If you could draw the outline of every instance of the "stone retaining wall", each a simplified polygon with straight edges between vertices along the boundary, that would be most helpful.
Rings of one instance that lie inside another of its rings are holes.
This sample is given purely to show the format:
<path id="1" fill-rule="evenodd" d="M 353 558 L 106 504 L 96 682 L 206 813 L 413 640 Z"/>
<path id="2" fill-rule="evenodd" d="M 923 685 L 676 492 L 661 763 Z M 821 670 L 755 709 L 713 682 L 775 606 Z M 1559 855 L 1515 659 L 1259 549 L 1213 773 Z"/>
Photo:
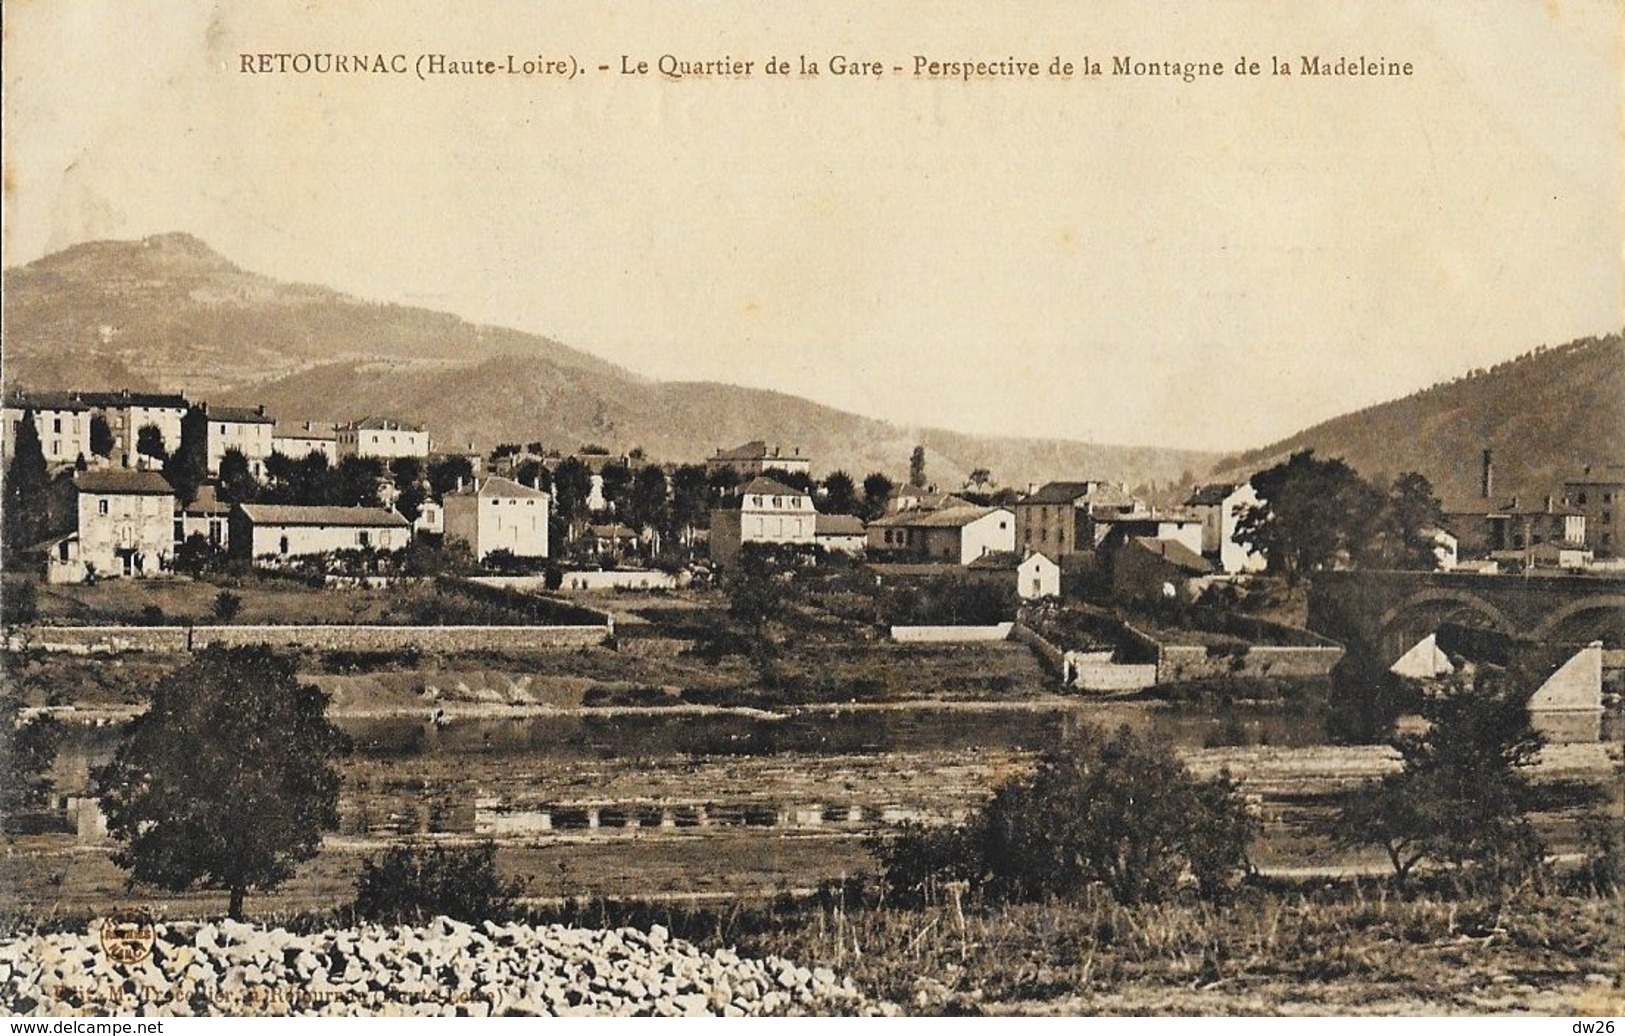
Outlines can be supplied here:
<path id="1" fill-rule="evenodd" d="M 1010 639 L 1014 623 L 1007 622 L 989 626 L 890 626 L 890 638 L 900 643 L 944 643 L 1001 641 Z"/>
<path id="2" fill-rule="evenodd" d="M 410 649 L 433 652 L 569 648 L 602 644 L 613 634 L 612 624 L 567 626 L 437 626 L 275 625 L 25 627 L 7 636 L 7 650 L 39 650 L 83 654 L 114 654 L 128 652 L 183 653 L 214 644 L 226 646 L 268 645 L 273 647 L 321 650 L 389 651 Z"/>

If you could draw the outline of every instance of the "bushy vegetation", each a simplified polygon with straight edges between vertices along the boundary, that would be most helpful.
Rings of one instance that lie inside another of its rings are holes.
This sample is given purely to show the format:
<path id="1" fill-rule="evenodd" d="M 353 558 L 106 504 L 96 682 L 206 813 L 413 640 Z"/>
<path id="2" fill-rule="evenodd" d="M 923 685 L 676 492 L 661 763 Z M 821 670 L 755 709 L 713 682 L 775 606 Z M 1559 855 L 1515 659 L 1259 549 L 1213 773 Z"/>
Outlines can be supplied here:
<path id="1" fill-rule="evenodd" d="M 1401 771 L 1371 783 L 1342 807 L 1329 829 L 1342 844 L 1378 846 L 1386 853 L 1401 885 L 1419 865 L 1432 864 L 1449 870 L 1457 881 L 1476 888 L 1499 889 L 1536 875 L 1544 859 L 1544 847 L 1527 817 L 1534 795 L 1527 772 L 1544 742 L 1531 723 L 1526 693 L 1504 669 L 1469 666 L 1423 702 L 1423 714 L 1430 724 L 1425 732 L 1402 734 L 1390 742 L 1404 762 Z"/>
<path id="2" fill-rule="evenodd" d="M 496 846 L 489 841 L 473 846 L 422 846 L 409 844 L 393 846 L 377 860 L 365 860 L 356 887 L 353 911 L 363 919 L 383 923 L 420 925 L 439 915 L 475 924 L 485 920 L 503 922 L 513 917 L 526 883 L 503 878 L 496 865 Z"/>
<path id="3" fill-rule="evenodd" d="M 1110 735 L 1086 726 L 1071 743 L 1043 758 L 1031 776 L 1006 783 L 969 823 L 950 830 L 916 827 L 874 846 L 891 895 L 911 903 L 935 899 L 948 882 L 961 882 L 995 901 L 1028 901 L 1075 897 L 1092 887 L 1102 886 L 1123 904 L 1170 898 L 1189 875 L 1201 895 L 1215 898 L 1249 869 L 1247 848 L 1258 827 L 1229 776 L 1197 781 L 1166 744 L 1142 737 L 1125 727 Z"/>

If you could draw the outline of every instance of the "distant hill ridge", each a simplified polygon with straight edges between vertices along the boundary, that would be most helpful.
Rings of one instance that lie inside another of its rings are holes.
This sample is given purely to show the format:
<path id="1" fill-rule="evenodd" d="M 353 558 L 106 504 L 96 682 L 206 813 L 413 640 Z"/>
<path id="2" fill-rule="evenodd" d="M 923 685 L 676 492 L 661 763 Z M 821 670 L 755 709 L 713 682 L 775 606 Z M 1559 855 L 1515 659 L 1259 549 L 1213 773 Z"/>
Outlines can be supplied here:
<path id="1" fill-rule="evenodd" d="M 1073 441 L 976 436 L 936 429 L 911 428 L 839 411 L 791 395 L 713 383 L 656 382 L 545 337 L 479 325 L 430 310 L 364 301 L 323 287 L 284 283 L 239 269 L 192 235 L 176 233 L 133 241 L 90 241 L 4 272 L 5 374 L 8 387 L 164 390 L 221 403 L 265 403 L 279 418 L 327 420 L 386 413 L 425 423 L 442 444 L 540 441 L 566 451 L 588 441 L 622 449 L 641 444 L 654 457 L 698 460 L 720 448 L 759 438 L 808 451 L 818 474 L 842 467 L 858 477 L 878 469 L 900 478 L 916 443 L 928 450 L 928 478 L 956 489 L 971 469 L 986 467 L 1005 486 L 1069 475 L 1166 484 L 1207 469 L 1217 455 L 1201 451 L 1098 445 Z"/>
<path id="2" fill-rule="evenodd" d="M 1389 478 L 1404 471 L 1420 471 L 1430 479 L 1447 505 L 1460 505 L 1478 498 L 1482 450 L 1494 451 L 1496 498 L 1520 495 L 1529 503 L 1561 490 L 1562 481 L 1586 465 L 1625 461 L 1625 338 L 1614 334 L 1536 350 L 1486 369 L 1479 369 L 1396 400 L 1375 405 L 1323 422 L 1271 445 L 1220 460 L 1215 469 L 1218 476 L 1236 476 L 1269 466 L 1296 451 L 1310 447 L 1323 456 L 1339 456 L 1368 477 Z"/>

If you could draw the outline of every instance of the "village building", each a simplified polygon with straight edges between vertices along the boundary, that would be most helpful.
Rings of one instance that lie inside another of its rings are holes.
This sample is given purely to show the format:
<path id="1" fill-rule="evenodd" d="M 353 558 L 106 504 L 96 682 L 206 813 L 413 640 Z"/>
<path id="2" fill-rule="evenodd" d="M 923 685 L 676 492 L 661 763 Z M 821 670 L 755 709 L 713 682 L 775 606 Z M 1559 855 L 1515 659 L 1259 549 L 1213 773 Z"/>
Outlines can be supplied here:
<path id="1" fill-rule="evenodd" d="M 1061 591 L 1061 569 L 1057 563 L 1040 552 L 1028 552 L 1024 555 L 1014 551 L 1001 551 L 986 554 L 972 561 L 967 567 L 972 573 L 999 573 L 1013 582 L 1017 595 L 1025 601 L 1059 596 Z"/>
<path id="2" fill-rule="evenodd" d="M 1125 509 L 1133 511 L 1139 504 L 1122 486 L 1098 480 L 1049 482 L 1041 487 L 1032 487 L 1027 495 L 1014 503 L 1016 542 L 1021 549 L 1039 551 L 1064 564 L 1068 556 L 1093 553 L 1099 541 L 1095 532 L 1095 516 Z"/>
<path id="3" fill-rule="evenodd" d="M 1015 515 L 1007 508 L 966 505 L 926 511 L 905 511 L 875 519 L 867 528 L 868 548 L 873 554 L 898 560 L 966 565 L 987 553 L 1016 550 Z"/>
<path id="4" fill-rule="evenodd" d="M 230 514 L 229 549 L 233 556 L 255 559 L 278 559 L 304 557 L 349 550 L 395 551 L 410 544 L 412 529 L 406 519 L 396 512 L 386 508 L 255 504 L 237 504 Z"/>
<path id="5" fill-rule="evenodd" d="M 642 541 L 639 532 L 626 524 L 617 522 L 588 524 L 585 542 L 588 550 L 598 558 L 617 559 L 637 551 Z"/>
<path id="6" fill-rule="evenodd" d="M 116 392 L 84 392 L 78 397 L 106 422 L 113 439 L 113 446 L 109 458 L 117 467 L 159 468 L 161 459 L 137 453 L 141 430 L 149 426 L 155 428 L 166 452 L 171 452 L 179 445 L 182 420 L 190 404 L 183 396 L 175 394 L 141 393 L 124 390 Z"/>
<path id="7" fill-rule="evenodd" d="M 1184 542 L 1137 535 L 1126 540 L 1111 553 L 1112 584 L 1114 595 L 1124 599 L 1178 598 L 1192 600 L 1203 584 L 1202 580 L 1213 573 L 1214 565 Z"/>
<path id="8" fill-rule="evenodd" d="M 406 423 L 392 418 L 369 417 L 356 422 L 339 425 L 336 430 L 336 448 L 338 460 L 347 457 L 374 458 L 386 461 L 404 457 L 427 458 L 431 451 L 431 441 L 424 426 Z"/>
<path id="9" fill-rule="evenodd" d="M 77 528 L 72 543 L 61 542 L 53 561 L 76 563 L 81 575 L 153 576 L 167 570 L 173 551 L 174 490 L 158 472 L 120 469 L 80 472 L 74 479 L 77 507 Z"/>
<path id="10" fill-rule="evenodd" d="M 815 539 L 818 546 L 831 553 L 839 553 L 856 557 L 864 554 L 866 542 L 866 528 L 864 522 L 856 516 L 840 514 L 825 515 L 819 513 L 815 518 Z"/>
<path id="11" fill-rule="evenodd" d="M 1581 474 L 1565 481 L 1563 502 L 1566 508 L 1584 516 L 1584 543 L 1600 556 L 1618 556 L 1621 552 L 1622 542 L 1619 535 L 1621 505 L 1625 505 L 1625 465 L 1586 466 Z"/>
<path id="12" fill-rule="evenodd" d="M 1226 573 L 1255 572 L 1265 569 L 1266 559 L 1263 554 L 1237 540 L 1236 531 L 1240 519 L 1248 507 L 1257 506 L 1260 501 L 1250 482 L 1235 483 L 1216 483 L 1199 487 L 1185 501 L 1185 508 L 1202 523 L 1200 554 L 1217 563 L 1218 569 Z"/>
<path id="13" fill-rule="evenodd" d="M 501 476 L 474 480 L 472 485 L 447 494 L 443 498 L 445 537 L 466 540 L 478 560 L 484 560 L 492 551 L 505 550 L 519 558 L 545 558 L 549 556 L 548 534 L 551 497 L 545 492 Z"/>
<path id="14" fill-rule="evenodd" d="M 1101 508 L 1092 514 L 1092 535 L 1096 551 L 1114 551 L 1119 544 L 1135 538 L 1147 538 L 1178 543 L 1196 555 L 1202 556 L 1203 530 L 1202 520 L 1194 515 L 1171 512 Z"/>
<path id="15" fill-rule="evenodd" d="M 909 511 L 926 511 L 939 510 L 950 507 L 975 506 L 970 501 L 951 493 L 939 492 L 933 487 L 918 487 L 906 485 L 894 489 L 888 497 L 885 506 L 885 514 L 896 514 Z"/>
<path id="16" fill-rule="evenodd" d="M 92 455 L 90 440 L 91 408 L 75 394 L 62 392 L 9 394 L 3 406 L 4 437 L 2 442 L 4 459 L 8 463 L 13 455 L 17 426 L 25 414 L 31 411 L 47 467 L 58 469 L 75 464 L 81 455 L 88 460 Z"/>
<path id="17" fill-rule="evenodd" d="M 718 449 L 714 455 L 705 459 L 706 475 L 711 476 L 726 468 L 731 468 L 743 481 L 774 471 L 810 476 L 810 457 L 803 456 L 798 447 L 786 453 L 779 446 L 769 447 L 763 440 L 754 440 L 730 450 Z"/>
<path id="18" fill-rule="evenodd" d="M 178 504 L 175 516 L 175 544 L 177 549 L 195 535 L 201 536 L 214 548 L 230 551 L 230 517 L 232 505 L 218 498 L 216 485 L 211 482 L 200 485 L 192 501 Z"/>
<path id="19" fill-rule="evenodd" d="M 757 476 L 744 485 L 729 502 L 730 506 L 714 509 L 711 513 L 710 536 L 710 556 L 721 565 L 731 563 L 746 544 L 801 546 L 812 547 L 816 542 L 816 511 L 810 494 L 793 488 L 767 476 Z"/>
<path id="20" fill-rule="evenodd" d="M 337 426 L 332 423 L 318 422 L 289 422 L 277 421 L 273 427 L 272 450 L 294 461 L 302 461 L 312 453 L 318 453 L 325 457 L 330 465 L 335 465 L 339 459 L 337 444 Z"/>
<path id="21" fill-rule="evenodd" d="M 244 456 L 254 477 L 263 480 L 265 476 L 264 463 L 273 451 L 274 418 L 268 415 L 263 405 L 254 408 L 219 406 L 202 403 L 196 409 L 204 424 L 208 473 L 212 476 L 218 475 L 223 457 L 231 450 L 236 450 Z"/>
<path id="22" fill-rule="evenodd" d="M 432 499 L 426 499 L 419 505 L 419 512 L 416 518 L 412 520 L 414 534 L 425 534 L 440 536 L 444 534 L 444 508 L 442 504 Z"/>

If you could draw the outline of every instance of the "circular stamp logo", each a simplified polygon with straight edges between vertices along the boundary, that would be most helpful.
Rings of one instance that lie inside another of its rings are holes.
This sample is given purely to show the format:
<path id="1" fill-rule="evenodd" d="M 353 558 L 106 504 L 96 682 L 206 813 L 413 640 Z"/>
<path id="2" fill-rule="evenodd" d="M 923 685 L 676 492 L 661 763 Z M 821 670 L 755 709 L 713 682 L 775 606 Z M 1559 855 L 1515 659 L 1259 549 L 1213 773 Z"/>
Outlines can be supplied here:
<path id="1" fill-rule="evenodd" d="M 134 964 L 144 960 L 151 954 L 155 938 L 155 929 L 150 915 L 144 910 L 128 908 L 113 911 L 103 920 L 100 932 L 100 941 L 105 957 L 118 964 Z"/>

